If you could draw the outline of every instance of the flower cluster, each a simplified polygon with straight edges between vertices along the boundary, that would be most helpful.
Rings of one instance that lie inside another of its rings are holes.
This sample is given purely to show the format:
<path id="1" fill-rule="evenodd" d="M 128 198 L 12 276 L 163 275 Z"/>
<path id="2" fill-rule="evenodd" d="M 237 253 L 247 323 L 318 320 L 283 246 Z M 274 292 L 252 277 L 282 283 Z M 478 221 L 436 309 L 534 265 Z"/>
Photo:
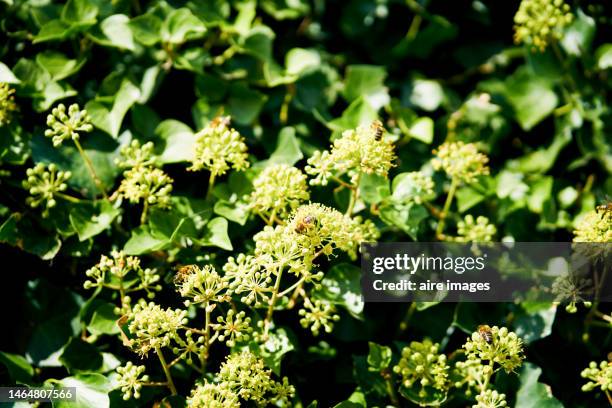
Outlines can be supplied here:
<path id="1" fill-rule="evenodd" d="M 505 327 L 500 328 L 496 326 L 492 326 L 489 331 L 489 337 L 485 337 L 478 331 L 473 333 L 463 347 L 466 352 L 468 360 L 473 360 L 488 361 L 492 368 L 495 363 L 509 373 L 514 371 L 521 365 L 524 358 L 522 340 L 513 332 L 508 331 Z"/>
<path id="2" fill-rule="evenodd" d="M 497 392 L 496 390 L 485 390 L 476 396 L 476 400 L 477 404 L 473 405 L 472 408 L 498 408 L 507 407 L 506 397 L 505 394 Z"/>
<path id="3" fill-rule="evenodd" d="M 403 348 L 399 362 L 393 367 L 393 371 L 401 376 L 402 385 L 407 388 L 411 388 L 415 387 L 419 389 L 418 393 L 420 397 L 424 397 L 427 393 L 426 387 L 431 387 L 439 391 L 447 391 L 450 385 L 448 377 L 449 368 L 445 354 L 439 353 L 439 344 L 433 343 L 428 338 L 422 342 L 411 342 L 409 346 Z"/>
<path id="4" fill-rule="evenodd" d="M 565 308 L 568 313 L 577 313 L 577 303 L 583 302 L 585 306 L 590 307 L 592 302 L 586 301 L 586 297 L 593 294 L 593 281 L 589 278 L 578 276 L 572 272 L 559 276 L 554 280 L 551 289 L 553 295 L 554 293 L 556 302 L 568 302 Z"/>
<path id="5" fill-rule="evenodd" d="M 229 281 L 227 277 L 219 275 L 213 266 L 207 265 L 201 268 L 196 265 L 190 265 L 181 268 L 175 277 L 175 281 L 178 290 L 182 297 L 187 298 L 185 301 L 185 306 L 192 304 L 203 304 L 205 307 L 214 302 L 226 302 L 230 300 L 229 294 L 227 290 L 229 286 Z"/>
<path id="6" fill-rule="evenodd" d="M 79 132 L 91 132 L 93 128 L 90 117 L 86 110 L 81 110 L 78 104 L 71 104 L 67 113 L 65 104 L 58 104 L 47 117 L 46 123 L 49 128 L 45 132 L 45 136 L 52 137 L 53 146 L 58 146 L 62 144 L 64 140 L 69 139 L 77 141 L 80 136 Z"/>
<path id="7" fill-rule="evenodd" d="M 600 243 L 607 243 L 612 242 L 612 213 L 593 210 L 584 215 L 577 223 L 575 227 L 574 234 L 575 236 L 573 240 L 575 242 Z"/>
<path id="8" fill-rule="evenodd" d="M 306 176 L 297 168 L 283 164 L 277 164 L 266 167 L 256 178 L 253 183 L 253 190 L 248 198 L 251 208 L 257 213 L 273 219 L 277 217 L 282 219 L 286 218 L 289 213 L 297 208 L 302 202 L 307 201 L 310 197 L 308 190 Z"/>
<path id="9" fill-rule="evenodd" d="M 305 328 L 309 327 L 313 334 L 313 335 L 318 336 L 322 327 L 326 333 L 331 333 L 333 329 L 333 324 L 340 319 L 340 315 L 336 314 L 336 309 L 334 305 L 328 302 L 320 300 L 309 301 L 309 300 L 304 303 L 304 308 L 299 310 L 299 315 L 303 316 L 300 320 L 300 324 Z"/>
<path id="10" fill-rule="evenodd" d="M 235 346 L 237 342 L 241 342 L 248 341 L 250 337 L 250 334 L 253 330 L 251 326 L 251 318 L 246 316 L 245 311 L 237 312 L 230 308 L 225 317 L 220 315 L 217 319 L 217 323 L 213 326 L 215 331 L 219 332 L 218 340 L 225 343 L 230 348 Z"/>
<path id="11" fill-rule="evenodd" d="M 588 367 L 581 372 L 582 377 L 590 381 L 582 386 L 582 391 L 591 391 L 598 387 L 604 392 L 612 392 L 612 362 L 601 361 L 599 365 L 595 362 L 591 362 Z"/>
<path id="12" fill-rule="evenodd" d="M 528 46 L 534 51 L 539 51 L 543 52 L 551 42 L 556 41 L 562 38 L 564 27 L 572 22 L 573 18 L 569 5 L 562 0 L 522 0 L 519 9 L 514 17 L 514 28 L 515 32 L 514 39 L 517 44 L 522 43 Z"/>
<path id="13" fill-rule="evenodd" d="M 219 117 L 210 122 L 209 125 L 195 135 L 195 152 L 191 162 L 192 166 L 187 170 L 198 171 L 205 169 L 211 172 L 212 177 L 225 174 L 230 167 L 239 170 L 244 170 L 249 166 L 247 148 L 243 137 L 234 129 L 229 126 L 229 117 Z"/>
<path id="14" fill-rule="evenodd" d="M 11 122 L 13 112 L 17 111 L 17 105 L 15 104 L 14 97 L 15 90 L 10 87 L 7 83 L 0 82 L 0 126 L 3 126 Z"/>
<path id="15" fill-rule="evenodd" d="M 358 217 L 352 218 L 343 214 L 336 210 L 318 203 L 313 203 L 298 207 L 290 217 L 286 227 L 299 237 L 299 244 L 313 254 L 320 250 L 322 254 L 331 255 L 336 248 L 348 253 L 351 258 L 355 258 L 358 246 L 362 242 L 376 240 L 380 233 L 370 220 L 363 220 Z"/>
<path id="16" fill-rule="evenodd" d="M 173 340 L 180 339 L 178 330 L 187 324 L 186 311 L 178 309 L 163 309 L 158 305 L 152 302 L 138 302 L 127 316 L 129 333 L 134 337 L 129 342 L 131 347 L 137 352 L 143 355 L 147 354 L 152 349 L 156 349 L 169 346 Z"/>
<path id="17" fill-rule="evenodd" d="M 223 383 L 217 384 L 213 383 L 206 382 L 199 384 L 191 391 L 191 395 L 187 399 L 187 404 L 189 407 L 200 408 L 240 408 L 241 406 L 238 396 L 230 387 L 228 383 Z"/>
<path id="18" fill-rule="evenodd" d="M 68 187 L 66 183 L 71 176 L 71 171 L 60 171 L 54 163 L 46 165 L 39 162 L 35 167 L 27 169 L 26 173 L 27 177 L 22 183 L 23 187 L 28 190 L 30 196 L 26 198 L 27 204 L 34 208 L 43 207 L 43 217 L 48 216 L 49 210 L 57 205 L 57 197 L 61 195 Z"/>
<path id="19" fill-rule="evenodd" d="M 458 141 L 459 142 L 446 142 L 439 146 L 434 152 L 436 158 L 432 159 L 432 164 L 435 170 L 442 169 L 452 178 L 464 183 L 473 183 L 479 175 L 489 175 L 489 168 L 487 165 L 489 159 L 486 155 L 479 153 L 475 144 Z"/>
<path id="20" fill-rule="evenodd" d="M 220 383 L 226 384 L 241 400 L 253 402 L 256 406 L 265 406 L 278 403 L 288 403 L 295 393 L 294 387 L 289 384 L 287 377 L 283 378 L 280 382 L 273 379 L 271 370 L 266 368 L 263 361 L 247 350 L 242 352 L 230 355 L 227 359 L 221 366 L 217 377 Z"/>
<path id="21" fill-rule="evenodd" d="M 156 206 L 163 209 L 169 208 L 171 204 L 172 179 L 164 171 L 159 168 L 155 167 L 155 162 L 152 155 L 153 145 L 150 141 L 141 146 L 139 142 L 135 140 L 128 145 L 121 149 L 122 158 L 117 161 L 120 166 L 129 168 L 123 174 L 123 179 L 118 189 L 113 195 L 111 199 L 122 197 L 133 203 L 137 203 L 143 200 L 144 205 L 141 220 L 142 224 L 146 220 L 147 212 L 149 207 Z"/>
<path id="22" fill-rule="evenodd" d="M 458 236 L 453 238 L 454 241 L 461 242 L 472 242 L 476 243 L 481 242 L 491 242 L 497 231 L 495 225 L 490 223 L 489 219 L 483 216 L 479 216 L 475 219 L 472 215 L 468 214 L 464 219 L 458 222 L 457 227 Z"/>
<path id="23" fill-rule="evenodd" d="M 127 400 L 133 397 L 137 399 L 140 397 L 140 392 L 144 382 L 149 382 L 149 376 L 144 374 L 145 370 L 145 366 L 139 365 L 135 365 L 131 362 L 127 362 L 124 366 L 119 366 L 116 370 L 119 375 L 117 379 L 118 386 L 123 394 L 123 399 Z"/>
<path id="24" fill-rule="evenodd" d="M 86 275 L 89 279 L 84 282 L 84 288 L 87 289 L 98 287 L 104 287 L 120 291 L 122 308 L 117 308 L 116 313 L 125 313 L 129 311 L 131 298 L 128 294 L 134 292 L 144 290 L 149 298 L 154 298 L 155 291 L 159 291 L 163 288 L 159 285 L 160 277 L 156 269 L 142 268 L 139 258 L 132 256 L 127 256 L 121 251 L 112 250 L 110 257 L 102 254 L 99 263 L 86 271 Z"/>
<path id="25" fill-rule="evenodd" d="M 121 157 L 116 160 L 117 165 L 123 168 L 135 168 L 154 165 L 155 163 L 155 159 L 153 153 L 154 145 L 151 141 L 141 145 L 138 140 L 133 140 L 127 145 L 122 147 L 120 151 Z"/>
<path id="26" fill-rule="evenodd" d="M 357 179 L 361 173 L 382 175 L 386 177 L 395 159 L 394 147 L 392 143 L 381 136 L 383 129 L 375 123 L 371 126 L 360 126 L 356 129 L 344 131 L 341 137 L 335 140 L 329 151 L 316 151 L 308 160 L 308 164 L 305 169 L 308 174 L 315 177 L 309 181 L 313 185 L 327 185 L 330 178 L 348 175 L 352 184 L 357 184 Z"/>
<path id="27" fill-rule="evenodd" d="M 230 284 L 231 291 L 241 296 L 240 301 L 248 305 L 258 307 L 269 302 L 270 296 L 272 279 L 270 270 L 260 268 L 257 258 L 251 255 L 240 254 L 235 258 L 230 256 L 223 268 L 225 275 L 231 279 Z"/>

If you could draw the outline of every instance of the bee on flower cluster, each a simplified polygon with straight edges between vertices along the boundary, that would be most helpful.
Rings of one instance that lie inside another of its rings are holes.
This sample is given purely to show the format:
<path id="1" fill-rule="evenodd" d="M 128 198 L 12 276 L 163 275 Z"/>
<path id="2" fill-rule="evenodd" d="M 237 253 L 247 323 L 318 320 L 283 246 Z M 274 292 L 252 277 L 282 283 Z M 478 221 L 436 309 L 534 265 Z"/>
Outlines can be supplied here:
<path id="1" fill-rule="evenodd" d="M 480 338 L 488 344 L 492 344 L 493 340 L 493 335 L 490 326 L 486 325 L 479 325 L 477 329 L 478 335 L 479 333 Z"/>
<path id="2" fill-rule="evenodd" d="M 315 217 L 311 215 L 307 215 L 301 219 L 297 224 L 295 228 L 295 232 L 299 234 L 303 234 L 304 233 L 309 229 L 313 227 L 315 222 Z"/>

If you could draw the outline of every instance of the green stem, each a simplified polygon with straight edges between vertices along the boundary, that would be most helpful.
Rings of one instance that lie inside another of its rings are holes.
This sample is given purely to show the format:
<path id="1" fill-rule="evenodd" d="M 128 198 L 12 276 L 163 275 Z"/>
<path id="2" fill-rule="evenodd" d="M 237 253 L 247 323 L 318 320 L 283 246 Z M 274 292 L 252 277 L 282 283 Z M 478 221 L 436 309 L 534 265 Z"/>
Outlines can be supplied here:
<path id="1" fill-rule="evenodd" d="M 352 190 L 348 207 L 345 213 L 345 215 L 351 216 L 358 197 L 359 191 L 359 186 L 361 175 L 361 173 L 359 173 L 356 180 L 354 185 L 351 188 Z"/>
<path id="2" fill-rule="evenodd" d="M 144 200 L 142 214 L 141 212 L 140 223 L 142 226 L 146 221 L 149 205 L 148 200 L 146 197 Z"/>
<path id="3" fill-rule="evenodd" d="M 57 192 L 54 194 L 61 198 L 72 203 L 78 203 L 82 202 L 82 200 L 76 197 L 74 197 L 70 195 L 58 192 Z"/>
<path id="4" fill-rule="evenodd" d="M 264 338 L 267 338 L 274 311 L 274 307 L 278 296 L 281 280 L 283 270 L 283 266 L 279 266 L 275 284 L 270 300 L 269 305 L 264 323 Z"/>
<path id="5" fill-rule="evenodd" d="M 442 235 L 444 228 L 446 218 L 450 209 L 451 204 L 459 184 L 459 180 L 457 177 L 453 177 L 451 183 L 442 212 L 440 214 L 440 219 L 437 226 L 436 232 L 436 236 L 438 239 L 442 239 L 443 235 Z"/>
<path id="6" fill-rule="evenodd" d="M 405 316 L 400 323 L 399 327 L 399 331 L 400 333 L 404 331 L 408 328 L 409 324 L 410 321 L 413 315 L 416 310 L 417 305 L 416 302 L 412 302 L 405 315 Z"/>
<path id="7" fill-rule="evenodd" d="M 207 190 L 206 198 L 210 198 L 212 195 L 212 193 L 215 181 L 216 176 L 212 171 L 209 177 L 208 189 Z"/>
<path id="8" fill-rule="evenodd" d="M 103 195 L 106 200 L 108 200 L 108 197 L 101 181 L 98 177 L 95 171 L 93 164 L 88 156 L 77 139 L 72 139 L 86 165 L 91 177 L 99 190 Z"/>
<path id="9" fill-rule="evenodd" d="M 157 347 L 155 347 L 156 354 L 157 354 L 161 364 L 167 380 L 167 385 L 173 395 L 177 395 L 177 391 L 174 384 L 173 380 L 171 376 L 169 368 L 167 364 L 163 355 L 162 351 L 158 345 Z"/>
<path id="10" fill-rule="evenodd" d="M 385 378 L 385 382 L 388 396 L 390 397 L 392 403 L 395 407 L 399 407 L 400 403 L 396 392 L 392 382 L 391 377 L 390 375 L 383 375 Z"/>

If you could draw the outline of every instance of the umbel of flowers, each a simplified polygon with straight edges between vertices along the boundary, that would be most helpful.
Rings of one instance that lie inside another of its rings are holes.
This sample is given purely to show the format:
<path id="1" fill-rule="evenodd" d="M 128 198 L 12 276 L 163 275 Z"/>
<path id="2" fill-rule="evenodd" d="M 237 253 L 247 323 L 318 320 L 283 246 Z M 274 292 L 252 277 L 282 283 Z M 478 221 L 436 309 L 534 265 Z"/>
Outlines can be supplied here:
<path id="1" fill-rule="evenodd" d="M 15 90 L 11 88 L 8 84 L 0 82 L 0 127 L 8 124 L 11 122 L 13 114 L 17 109 L 17 106 L 14 100 L 14 96 Z"/>
<path id="2" fill-rule="evenodd" d="M 150 207 L 157 207 L 167 210 L 171 205 L 172 179 L 161 169 L 157 167 L 153 154 L 153 150 L 154 146 L 152 142 L 148 142 L 142 145 L 137 140 L 133 140 L 129 145 L 125 146 L 121 150 L 121 158 L 117 160 L 117 164 L 121 167 L 126 169 L 123 174 L 123 179 L 117 191 L 111 196 L 111 200 L 120 198 L 124 198 L 131 203 L 137 203 L 142 201 L 143 205 L 141 216 L 141 223 L 145 223 Z"/>
<path id="3" fill-rule="evenodd" d="M 570 10 L 569 5 L 562 0 L 522 0 L 519 9 L 514 17 L 515 29 L 514 39 L 517 44 L 523 43 L 535 51 L 543 52 L 550 44 L 555 42 L 562 38 L 564 28 L 571 23 L 574 17 Z"/>

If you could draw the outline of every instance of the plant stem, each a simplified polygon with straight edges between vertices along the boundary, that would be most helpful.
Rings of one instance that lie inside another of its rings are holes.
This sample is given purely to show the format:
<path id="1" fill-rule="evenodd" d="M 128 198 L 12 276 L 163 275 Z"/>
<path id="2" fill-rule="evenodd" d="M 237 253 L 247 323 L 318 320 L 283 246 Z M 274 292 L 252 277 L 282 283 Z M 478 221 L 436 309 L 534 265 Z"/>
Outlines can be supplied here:
<path id="1" fill-rule="evenodd" d="M 361 175 L 361 173 L 359 173 L 356 180 L 354 185 L 351 186 L 351 190 L 352 190 L 348 207 L 345 213 L 345 215 L 351 216 L 358 197 L 359 191 L 359 186 Z"/>
<path id="2" fill-rule="evenodd" d="M 103 195 L 106 200 L 109 200 L 101 181 L 98 177 L 95 171 L 93 164 L 88 156 L 77 139 L 72 139 L 86 165 L 87 168 L 93 180 L 97 187 Z"/>
<path id="3" fill-rule="evenodd" d="M 209 177 L 209 181 L 207 191 L 206 198 L 210 198 L 211 197 L 215 181 L 216 176 L 212 171 Z"/>
<path id="4" fill-rule="evenodd" d="M 142 214 L 141 212 L 140 223 L 142 226 L 146 221 L 148 210 L 149 205 L 148 200 L 146 197 L 144 200 Z"/>
<path id="5" fill-rule="evenodd" d="M 76 197 L 74 197 L 70 195 L 58 192 L 54 193 L 54 194 L 63 199 L 72 203 L 80 203 L 82 200 Z"/>
<path id="6" fill-rule="evenodd" d="M 265 320 L 264 321 L 264 338 L 267 338 L 270 324 L 271 324 L 275 303 L 277 299 L 279 291 L 283 269 L 283 266 L 279 266 L 275 284 L 273 291 L 271 295 L 270 301 Z"/>
<path id="7" fill-rule="evenodd" d="M 606 396 L 610 405 L 611 407 L 612 405 L 612 396 L 609 392 L 609 391 L 606 390 L 605 393 Z"/>
<path id="8" fill-rule="evenodd" d="M 174 384 L 173 380 L 171 376 L 169 368 L 162 353 L 162 351 L 158 345 L 155 349 L 161 364 L 167 380 L 167 385 L 173 395 L 177 395 L 177 391 Z"/>
<path id="9" fill-rule="evenodd" d="M 413 315 L 416 310 L 417 305 L 416 302 L 412 302 L 407 311 L 399 326 L 399 331 L 400 333 L 406 330 Z"/>
<path id="10" fill-rule="evenodd" d="M 383 374 L 384 379 L 385 377 L 385 382 L 388 396 L 390 397 L 391 401 L 394 406 L 399 407 L 400 405 L 398 397 L 392 382 L 391 379 L 391 375 L 387 375 Z"/>
<path id="11" fill-rule="evenodd" d="M 436 236 L 438 239 L 442 239 L 443 235 L 442 235 L 444 228 L 446 218 L 450 209 L 451 204 L 455 194 L 457 188 L 459 184 L 459 181 L 457 177 L 453 177 L 451 183 L 442 212 L 440 214 L 440 219 L 437 226 L 436 232 Z"/>

